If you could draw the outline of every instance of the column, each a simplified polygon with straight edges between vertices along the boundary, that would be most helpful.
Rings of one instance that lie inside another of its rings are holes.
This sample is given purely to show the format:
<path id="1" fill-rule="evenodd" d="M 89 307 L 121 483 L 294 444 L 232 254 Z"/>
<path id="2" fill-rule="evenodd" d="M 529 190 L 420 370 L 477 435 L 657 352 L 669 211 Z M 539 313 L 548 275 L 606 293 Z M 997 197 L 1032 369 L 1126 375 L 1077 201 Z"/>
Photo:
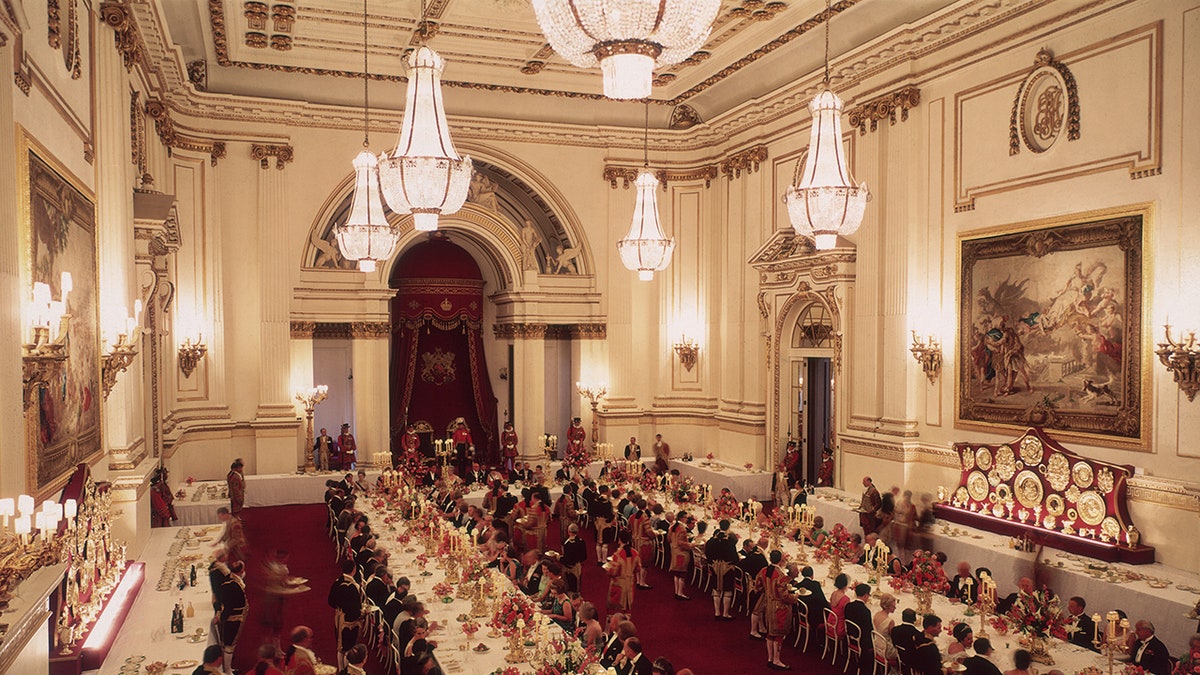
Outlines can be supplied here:
<path id="1" fill-rule="evenodd" d="M 10 226 L 0 227 L 0 313 L 0 372 L 17 373 L 22 371 L 21 344 L 27 340 L 22 324 L 22 306 L 31 291 L 21 285 L 20 227 Z M 7 444 L 0 457 L 0 494 L 17 495 L 26 491 L 25 478 L 26 457 L 24 443 Z M 15 88 L 12 76 L 0 79 L 0 157 L 16 158 L 13 112 L 13 97 L 21 93 Z M 25 158 L 0 162 L 0 223 L 18 224 L 17 167 Z M 7 430 L 25 430 L 21 387 L 11 384 L 0 388 L 0 421 Z M 13 73 L 12 47 L 0 49 L 0 72 Z"/>
<path id="2" fill-rule="evenodd" d="M 522 461 L 537 459 L 544 456 L 540 444 L 541 435 L 547 432 L 545 414 L 545 336 L 546 328 L 544 324 L 525 324 L 518 327 L 514 342 L 514 386 L 518 417 L 513 421 L 520 440 L 518 447 Z M 563 434 L 559 434 L 561 443 L 566 443 Z"/>
<path id="3" fill-rule="evenodd" d="M 351 356 L 354 379 L 352 384 L 354 396 L 353 429 L 357 446 L 357 456 L 360 464 L 372 462 L 374 453 L 390 452 L 389 374 L 387 368 L 381 368 L 379 364 L 387 364 L 389 357 L 388 333 L 385 329 L 381 334 L 353 334 Z"/>

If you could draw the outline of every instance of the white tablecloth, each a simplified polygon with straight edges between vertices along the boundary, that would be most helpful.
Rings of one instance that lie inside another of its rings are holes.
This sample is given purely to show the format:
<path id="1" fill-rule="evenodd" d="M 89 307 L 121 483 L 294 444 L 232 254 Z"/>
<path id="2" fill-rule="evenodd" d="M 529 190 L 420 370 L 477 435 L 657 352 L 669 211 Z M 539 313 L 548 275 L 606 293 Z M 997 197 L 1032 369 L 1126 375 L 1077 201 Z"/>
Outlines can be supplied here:
<path id="1" fill-rule="evenodd" d="M 760 471 L 748 471 L 743 468 L 737 468 L 721 462 L 714 462 L 705 467 L 701 461 L 685 462 L 673 460 L 668 462 L 671 469 L 678 469 L 681 475 L 690 477 L 698 483 L 712 485 L 714 494 L 718 494 L 722 487 L 728 487 L 739 501 L 745 501 L 751 498 L 759 501 L 772 500 L 772 473 Z"/>
<path id="2" fill-rule="evenodd" d="M 1047 548 L 1043 553 L 1045 583 L 1065 602 L 1072 596 L 1083 597 L 1088 603 L 1086 612 L 1104 615 L 1111 609 L 1123 609 L 1132 622 L 1145 617 L 1154 622 L 1157 634 L 1174 656 L 1183 653 L 1189 637 L 1195 633 L 1198 620 L 1184 618 L 1200 599 L 1200 594 L 1177 589 L 1178 585 L 1200 589 L 1200 576 L 1158 564 L 1133 566 L 1121 563 L 1102 563 L 1086 560 Z M 1011 548 L 1007 537 L 951 523 L 937 523 L 932 530 L 934 550 L 945 552 L 948 558 L 946 570 L 951 577 L 959 561 L 968 561 L 973 568 L 988 567 L 997 583 L 1000 597 L 1015 591 L 1019 578 L 1033 575 L 1035 553 L 1022 552 Z M 850 505 L 849 500 L 857 502 L 858 496 L 822 487 L 808 501 L 825 520 L 826 530 L 841 522 L 850 532 L 861 532 L 857 512 Z M 1129 571 L 1171 581 L 1172 585 L 1164 589 L 1153 588 L 1145 581 L 1111 583 L 1085 568 L 1089 562 L 1109 568 Z"/>
<path id="3" fill-rule="evenodd" d="M 319 503 L 323 501 L 326 480 L 342 480 L 346 472 L 326 472 L 314 474 L 281 474 L 251 475 L 246 477 L 245 507 L 257 507 L 299 504 Z M 229 506 L 225 485 L 225 481 L 202 481 L 182 488 L 184 495 L 175 497 L 174 506 L 178 520 L 176 525 L 182 526 L 214 524 L 218 522 L 216 511 L 221 506 Z M 367 480 L 373 484 L 379 475 L 378 471 L 371 470 L 367 472 Z M 202 495 L 196 500 L 197 492 Z"/>

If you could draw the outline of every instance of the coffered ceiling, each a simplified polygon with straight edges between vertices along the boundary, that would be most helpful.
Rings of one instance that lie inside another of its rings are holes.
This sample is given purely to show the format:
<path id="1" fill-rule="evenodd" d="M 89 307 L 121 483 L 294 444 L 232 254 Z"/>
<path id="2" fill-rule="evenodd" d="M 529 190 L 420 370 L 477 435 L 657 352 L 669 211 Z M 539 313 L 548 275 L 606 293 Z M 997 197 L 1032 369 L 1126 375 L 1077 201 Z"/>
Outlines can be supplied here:
<path id="1" fill-rule="evenodd" d="M 529 0 L 425 0 L 425 24 L 421 23 L 422 0 L 367 0 L 368 53 L 372 106 L 399 108 L 403 102 L 403 57 L 420 39 L 424 24 L 430 45 L 446 59 L 445 94 L 449 113 L 503 118 L 641 126 L 642 104 L 603 99 L 599 71 L 576 69 L 552 51 L 542 35 Z M 197 68 L 192 81 L 209 92 L 355 106 L 362 105 L 363 39 L 363 3 L 359 0 L 160 0 L 170 37 L 188 63 L 204 60 L 204 77 Z M 655 73 L 655 117 L 667 118 L 673 106 L 686 102 L 706 120 L 752 97 L 760 96 L 821 67 L 824 39 L 825 0 L 724 0 L 705 47 L 688 61 Z M 831 49 L 835 54 L 858 46 L 950 4 L 953 0 L 840 0 L 833 3 Z"/>

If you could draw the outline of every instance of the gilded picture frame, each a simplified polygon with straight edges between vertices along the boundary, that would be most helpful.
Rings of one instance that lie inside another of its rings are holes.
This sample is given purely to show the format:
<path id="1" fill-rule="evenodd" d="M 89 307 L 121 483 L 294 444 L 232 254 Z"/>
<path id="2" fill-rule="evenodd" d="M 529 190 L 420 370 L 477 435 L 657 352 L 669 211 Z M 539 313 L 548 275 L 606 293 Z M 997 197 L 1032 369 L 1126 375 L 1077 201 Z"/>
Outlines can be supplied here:
<path id="1" fill-rule="evenodd" d="M 1015 225 L 959 236 L 958 359 L 956 390 L 956 425 L 966 427 L 1021 429 L 1032 425 L 1087 442 L 1143 450 L 1150 446 L 1149 386 L 1145 378 L 1149 367 L 1144 330 L 1145 240 L 1151 213 L 1148 205 Z"/>
<path id="2" fill-rule="evenodd" d="M 61 272 L 70 272 L 73 282 L 66 309 L 70 317 L 67 359 L 59 376 L 48 387 L 37 390 L 34 402 L 25 412 L 26 482 L 28 492 L 40 498 L 60 489 L 81 462 L 90 464 L 103 454 L 101 426 L 102 412 L 97 236 L 95 199 L 91 191 L 23 128 L 17 129 L 17 174 L 18 178 L 23 300 L 26 304 L 33 282 L 48 283 L 54 300 L 61 298 Z"/>

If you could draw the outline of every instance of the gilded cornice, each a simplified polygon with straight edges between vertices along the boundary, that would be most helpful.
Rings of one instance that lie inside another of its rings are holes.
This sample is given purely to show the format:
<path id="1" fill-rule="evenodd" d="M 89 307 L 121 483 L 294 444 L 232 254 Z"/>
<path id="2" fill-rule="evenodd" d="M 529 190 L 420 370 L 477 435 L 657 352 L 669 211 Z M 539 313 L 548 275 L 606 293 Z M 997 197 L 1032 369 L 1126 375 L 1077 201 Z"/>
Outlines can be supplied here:
<path id="1" fill-rule="evenodd" d="M 290 324 L 290 337 L 294 339 L 387 339 L 391 333 L 391 325 L 387 322 L 321 322 L 292 320 Z"/>
<path id="2" fill-rule="evenodd" d="M 767 146 L 762 144 L 740 151 L 729 156 L 720 163 L 720 173 L 730 179 L 740 178 L 743 171 L 748 175 L 758 170 L 761 163 L 766 161 L 768 157 Z"/>
<path id="3" fill-rule="evenodd" d="M 284 169 L 287 163 L 291 162 L 294 158 L 294 153 L 293 149 L 290 145 L 282 144 L 260 144 L 256 143 L 251 145 L 251 157 L 259 162 L 262 169 L 267 169 L 270 163 L 269 158 L 274 156 L 276 168 L 280 170 Z"/>
<path id="4" fill-rule="evenodd" d="M 145 111 L 148 116 L 155 121 L 156 131 L 162 143 L 168 147 L 192 151 L 209 155 L 211 165 L 216 167 L 218 159 L 225 157 L 226 153 L 226 147 L 224 141 L 215 141 L 205 140 L 182 134 L 178 130 L 164 102 L 156 98 L 152 98 L 146 101 Z"/>
<path id="5" fill-rule="evenodd" d="M 511 322 L 493 325 L 493 332 L 496 338 L 502 340 L 536 339 L 555 340 L 581 340 L 606 339 L 606 324 L 598 323 L 556 324 Z"/>
<path id="6" fill-rule="evenodd" d="M 920 90 L 915 86 L 907 86 L 899 90 L 889 93 L 860 105 L 847 110 L 848 125 L 859 129 L 860 135 L 867 133 L 868 129 L 873 132 L 877 129 L 878 122 L 883 119 L 888 119 L 893 126 L 897 121 L 896 111 L 900 110 L 900 121 L 907 121 L 909 110 L 917 107 L 920 102 Z"/>
<path id="7" fill-rule="evenodd" d="M 536 339 L 545 339 L 548 329 L 548 325 L 543 323 L 504 323 L 504 324 L 493 324 L 493 332 L 496 339 L 503 340 Z"/>
<path id="8" fill-rule="evenodd" d="M 1200 488 L 1145 475 L 1135 475 L 1126 480 L 1128 498 L 1132 501 L 1152 503 L 1180 509 L 1195 513 L 1200 513 Z"/>
<path id="9" fill-rule="evenodd" d="M 665 191 L 669 182 L 682 182 L 703 180 L 706 188 L 711 186 L 711 181 L 718 177 L 718 165 L 704 165 L 695 168 L 677 169 L 658 169 L 652 173 Z M 609 182 L 611 188 L 616 189 L 618 181 L 622 182 L 623 188 L 628 189 L 636 179 L 642 169 L 631 167 L 612 165 L 606 165 L 602 173 L 603 179 Z"/>
<path id="10" fill-rule="evenodd" d="M 125 0 L 105 0 L 100 7 L 100 15 L 102 22 L 110 27 L 114 32 L 116 49 L 122 54 L 124 66 L 128 72 L 137 64 L 145 71 L 149 70 L 148 56 L 145 43 L 138 28 L 136 21 L 132 20 L 129 3 Z"/>

